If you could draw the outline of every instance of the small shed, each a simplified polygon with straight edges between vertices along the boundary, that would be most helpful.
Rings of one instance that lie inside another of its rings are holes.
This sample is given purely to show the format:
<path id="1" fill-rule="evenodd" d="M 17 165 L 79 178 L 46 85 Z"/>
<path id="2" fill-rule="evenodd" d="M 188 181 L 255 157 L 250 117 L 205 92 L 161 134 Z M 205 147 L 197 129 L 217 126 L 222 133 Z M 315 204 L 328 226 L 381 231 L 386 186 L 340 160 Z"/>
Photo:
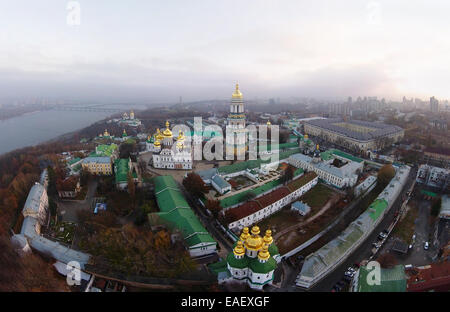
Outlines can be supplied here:
<path id="1" fill-rule="evenodd" d="M 291 209 L 297 211 L 303 216 L 309 213 L 311 209 L 309 205 L 306 204 L 301 201 L 296 201 L 291 205 Z"/>

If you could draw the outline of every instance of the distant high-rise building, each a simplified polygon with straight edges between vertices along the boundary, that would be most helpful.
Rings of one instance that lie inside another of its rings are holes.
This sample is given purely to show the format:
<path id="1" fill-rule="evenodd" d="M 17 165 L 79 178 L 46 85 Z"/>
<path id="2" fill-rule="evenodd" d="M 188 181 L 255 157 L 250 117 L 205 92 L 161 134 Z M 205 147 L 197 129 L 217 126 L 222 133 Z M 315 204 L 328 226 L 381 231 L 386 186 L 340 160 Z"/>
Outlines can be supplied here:
<path id="1" fill-rule="evenodd" d="M 439 109 L 439 102 L 433 95 L 430 99 L 430 108 L 431 112 L 435 112 L 437 113 Z"/>

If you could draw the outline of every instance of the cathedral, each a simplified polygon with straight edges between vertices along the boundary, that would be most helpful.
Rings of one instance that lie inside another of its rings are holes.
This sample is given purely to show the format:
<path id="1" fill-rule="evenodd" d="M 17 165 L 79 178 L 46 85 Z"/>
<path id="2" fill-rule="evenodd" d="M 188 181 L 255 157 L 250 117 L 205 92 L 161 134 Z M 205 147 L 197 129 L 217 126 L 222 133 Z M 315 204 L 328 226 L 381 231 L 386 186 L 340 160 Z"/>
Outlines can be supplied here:
<path id="1" fill-rule="evenodd" d="M 172 133 L 168 120 L 166 123 L 166 128 L 162 133 L 158 127 L 157 132 L 152 137 L 148 137 L 146 144 L 147 150 L 153 152 L 152 159 L 154 168 L 163 169 L 182 169 L 187 170 L 192 169 L 192 156 L 190 144 L 186 144 L 186 138 L 183 132 L 181 130 L 175 139 Z M 173 148 L 174 142 L 176 142 Z"/>
<path id="2" fill-rule="evenodd" d="M 245 282 L 253 289 L 261 290 L 266 284 L 272 284 L 274 276 L 274 272 L 277 266 L 276 258 L 279 257 L 279 250 L 273 242 L 271 230 L 266 230 L 264 237 L 260 236 L 260 230 L 258 226 L 253 226 L 249 234 L 249 227 L 245 227 L 232 252 L 229 253 L 226 259 L 227 263 L 227 268 L 230 273 L 232 279 L 236 281 Z"/>
<path id="3" fill-rule="evenodd" d="M 137 127 L 141 125 L 142 124 L 140 120 L 136 118 L 133 110 L 131 110 L 129 116 L 126 112 L 121 116 L 123 117 L 119 120 L 119 124 L 126 125 L 133 127 Z"/>
<path id="4" fill-rule="evenodd" d="M 244 157 L 247 150 L 247 145 L 246 143 L 247 139 L 246 118 L 244 108 L 243 96 L 239 89 L 239 84 L 236 84 L 235 90 L 232 96 L 230 107 L 230 112 L 227 119 L 226 136 L 226 155 L 244 155 L 240 157 Z"/>

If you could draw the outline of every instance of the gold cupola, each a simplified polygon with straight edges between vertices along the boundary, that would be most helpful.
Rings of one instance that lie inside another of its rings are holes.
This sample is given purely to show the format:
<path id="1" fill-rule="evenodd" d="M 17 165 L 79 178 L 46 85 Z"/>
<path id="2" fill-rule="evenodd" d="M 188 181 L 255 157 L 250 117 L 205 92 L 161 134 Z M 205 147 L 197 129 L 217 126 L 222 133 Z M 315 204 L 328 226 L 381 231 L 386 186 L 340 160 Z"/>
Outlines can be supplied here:
<path id="1" fill-rule="evenodd" d="M 109 136 L 109 134 L 106 128 L 103 135 L 104 136 Z"/>
<path id="2" fill-rule="evenodd" d="M 240 256 L 238 257 L 244 256 L 245 252 L 245 249 L 242 241 L 238 240 L 237 244 L 233 251 L 233 252 L 235 256 Z"/>
<path id="3" fill-rule="evenodd" d="M 249 236 L 245 242 L 245 246 L 247 249 L 255 251 L 261 249 L 261 248 L 264 244 L 264 242 L 261 236 L 259 235 L 260 231 L 258 226 L 253 226 L 251 230 L 251 235 Z"/>
<path id="4" fill-rule="evenodd" d="M 157 131 L 155 135 L 156 140 L 160 140 L 159 141 L 163 139 L 164 137 L 162 133 L 161 133 L 159 128 L 157 128 Z"/>
<path id="5" fill-rule="evenodd" d="M 273 241 L 272 232 L 269 228 L 267 231 L 266 229 L 265 235 L 263 239 L 264 243 L 267 245 L 271 245 Z"/>
<path id="6" fill-rule="evenodd" d="M 267 121 L 267 126 L 270 127 L 271 126 L 271 122 L 269 121 Z"/>
<path id="7" fill-rule="evenodd" d="M 239 89 L 239 85 L 240 84 L 236 83 L 236 87 L 234 93 L 232 94 L 232 98 L 235 99 L 242 99 L 243 95 L 242 97 L 242 94 Z"/>
<path id="8" fill-rule="evenodd" d="M 154 146 L 158 147 L 162 145 L 161 144 L 159 140 L 157 140 L 154 142 Z"/>
<path id="9" fill-rule="evenodd" d="M 166 121 L 166 128 L 163 132 L 164 137 L 168 138 L 172 138 L 173 136 L 172 132 L 169 128 L 170 124 L 169 125 L 169 121 Z"/>
<path id="10" fill-rule="evenodd" d="M 268 246 L 266 245 L 265 244 L 259 252 L 258 255 L 258 259 L 262 261 L 267 261 L 270 257 L 270 253 L 268 251 Z"/>
<path id="11" fill-rule="evenodd" d="M 183 132 L 182 132 L 180 129 L 179 134 L 177 138 L 177 141 L 181 141 L 185 140 L 185 136 Z"/>
<path id="12" fill-rule="evenodd" d="M 248 227 L 244 227 L 242 232 L 240 236 L 240 240 L 244 242 L 245 242 L 250 235 L 249 233 L 249 229 Z"/>
<path id="13" fill-rule="evenodd" d="M 308 136 L 305 132 L 304 139 L 307 140 L 308 138 Z"/>

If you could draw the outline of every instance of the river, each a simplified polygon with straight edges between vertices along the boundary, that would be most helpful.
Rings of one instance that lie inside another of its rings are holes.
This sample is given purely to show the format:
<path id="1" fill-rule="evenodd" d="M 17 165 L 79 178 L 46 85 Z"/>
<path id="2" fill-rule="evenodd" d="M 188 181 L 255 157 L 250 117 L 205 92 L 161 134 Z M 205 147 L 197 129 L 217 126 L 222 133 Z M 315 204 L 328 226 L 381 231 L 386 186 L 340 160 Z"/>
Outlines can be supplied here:
<path id="1" fill-rule="evenodd" d="M 0 155 L 16 149 L 28 146 L 33 146 L 38 144 L 55 138 L 66 133 L 81 129 L 90 125 L 111 115 L 111 113 L 101 112 L 88 112 L 66 111 L 44 111 L 27 114 L 1 121 L 0 122 Z"/>

